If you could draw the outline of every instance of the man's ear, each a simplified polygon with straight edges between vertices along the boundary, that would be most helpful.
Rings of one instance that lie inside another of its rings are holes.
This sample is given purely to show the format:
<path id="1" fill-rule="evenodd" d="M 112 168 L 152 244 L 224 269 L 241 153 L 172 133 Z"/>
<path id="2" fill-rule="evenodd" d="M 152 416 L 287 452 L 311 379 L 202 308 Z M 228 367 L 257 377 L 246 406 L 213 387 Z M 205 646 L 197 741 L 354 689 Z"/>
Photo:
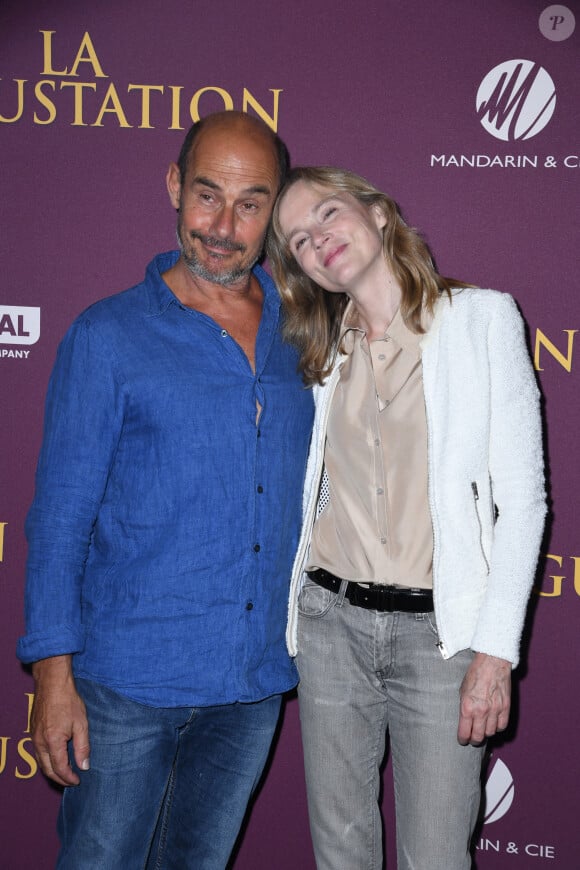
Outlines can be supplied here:
<path id="1" fill-rule="evenodd" d="M 181 177 L 179 168 L 176 163 L 171 162 L 166 177 L 166 184 L 172 206 L 178 211 L 180 207 L 181 189 Z"/>

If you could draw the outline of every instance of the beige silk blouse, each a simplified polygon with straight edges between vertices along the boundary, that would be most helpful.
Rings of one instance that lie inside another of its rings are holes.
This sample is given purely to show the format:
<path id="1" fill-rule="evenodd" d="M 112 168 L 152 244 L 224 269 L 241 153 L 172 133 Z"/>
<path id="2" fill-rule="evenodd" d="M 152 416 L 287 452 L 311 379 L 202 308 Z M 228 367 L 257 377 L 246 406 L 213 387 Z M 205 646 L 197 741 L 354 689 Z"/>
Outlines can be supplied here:
<path id="1" fill-rule="evenodd" d="M 351 303 L 344 314 L 343 349 L 347 354 L 331 404 L 325 448 L 325 464 L 329 485 L 329 502 L 315 522 L 307 569 L 323 568 L 337 576 L 351 581 L 428 588 L 432 586 L 433 535 L 427 495 L 427 425 L 423 391 L 420 343 L 422 336 L 409 331 L 398 310 L 383 338 L 369 342 L 359 323 L 356 309 Z"/>

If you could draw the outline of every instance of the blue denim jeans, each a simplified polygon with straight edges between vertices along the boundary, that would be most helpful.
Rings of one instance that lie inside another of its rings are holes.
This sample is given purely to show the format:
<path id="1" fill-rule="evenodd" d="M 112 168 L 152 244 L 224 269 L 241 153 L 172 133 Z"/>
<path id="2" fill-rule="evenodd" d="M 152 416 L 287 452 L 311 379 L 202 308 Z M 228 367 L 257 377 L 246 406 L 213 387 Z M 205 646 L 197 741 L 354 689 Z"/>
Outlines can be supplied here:
<path id="1" fill-rule="evenodd" d="M 278 694 L 258 703 L 189 708 L 154 708 L 133 702 L 100 685 L 80 679 L 76 684 L 87 708 L 91 748 L 89 772 L 78 771 L 81 785 L 64 789 L 58 827 L 61 840 L 58 870 L 209 870 L 224 870 L 236 839 L 252 793 L 263 771 L 280 711 L 281 698 Z"/>
<path id="2" fill-rule="evenodd" d="M 381 613 L 352 606 L 340 591 L 337 595 L 308 581 L 300 596 L 298 635 L 299 700 L 311 831 L 318 870 L 382 870 L 382 824 L 379 805 L 380 773 L 388 730 L 394 777 L 398 870 L 466 870 L 471 867 L 470 844 L 480 802 L 480 778 L 484 747 L 462 746 L 458 744 L 459 689 L 473 653 L 466 651 L 445 662 L 436 647 L 438 637 L 433 613 Z"/>

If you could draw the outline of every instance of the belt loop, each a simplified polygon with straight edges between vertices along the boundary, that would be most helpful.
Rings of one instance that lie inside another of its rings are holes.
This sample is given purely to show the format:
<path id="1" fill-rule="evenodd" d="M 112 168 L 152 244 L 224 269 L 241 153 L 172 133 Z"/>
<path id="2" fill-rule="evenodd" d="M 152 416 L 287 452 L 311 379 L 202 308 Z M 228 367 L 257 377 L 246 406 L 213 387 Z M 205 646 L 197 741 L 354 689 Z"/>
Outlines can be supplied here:
<path id="1" fill-rule="evenodd" d="M 337 598 L 335 606 L 342 607 L 345 597 L 346 592 L 348 585 L 348 580 L 342 579 L 339 591 L 337 594 Z"/>

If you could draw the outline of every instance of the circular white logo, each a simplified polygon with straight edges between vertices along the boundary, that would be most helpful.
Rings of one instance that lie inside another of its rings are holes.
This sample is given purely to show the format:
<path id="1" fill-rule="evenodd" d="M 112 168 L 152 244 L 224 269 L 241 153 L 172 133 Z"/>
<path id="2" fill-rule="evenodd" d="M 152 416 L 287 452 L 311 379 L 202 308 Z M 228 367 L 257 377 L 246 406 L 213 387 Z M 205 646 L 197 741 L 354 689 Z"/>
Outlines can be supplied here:
<path id="1" fill-rule="evenodd" d="M 536 135 L 547 125 L 554 111 L 556 100 L 556 93 L 553 81 L 545 69 L 532 61 L 521 59 L 515 59 L 504 62 L 493 69 L 485 76 L 478 89 L 476 100 L 477 115 L 484 128 L 494 137 L 507 141 L 526 140 Z"/>
<path id="2" fill-rule="evenodd" d="M 575 17 L 572 11 L 568 7 L 561 5 L 551 5 L 542 12 L 539 18 L 539 28 L 543 36 L 552 41 L 562 41 L 568 39 L 573 33 L 575 29 Z"/>
<path id="3" fill-rule="evenodd" d="M 500 819 L 507 813 L 510 808 L 514 798 L 515 789 L 512 775 L 508 768 L 501 760 L 497 760 L 487 780 L 485 791 L 485 807 L 484 824 L 490 824 Z"/>

